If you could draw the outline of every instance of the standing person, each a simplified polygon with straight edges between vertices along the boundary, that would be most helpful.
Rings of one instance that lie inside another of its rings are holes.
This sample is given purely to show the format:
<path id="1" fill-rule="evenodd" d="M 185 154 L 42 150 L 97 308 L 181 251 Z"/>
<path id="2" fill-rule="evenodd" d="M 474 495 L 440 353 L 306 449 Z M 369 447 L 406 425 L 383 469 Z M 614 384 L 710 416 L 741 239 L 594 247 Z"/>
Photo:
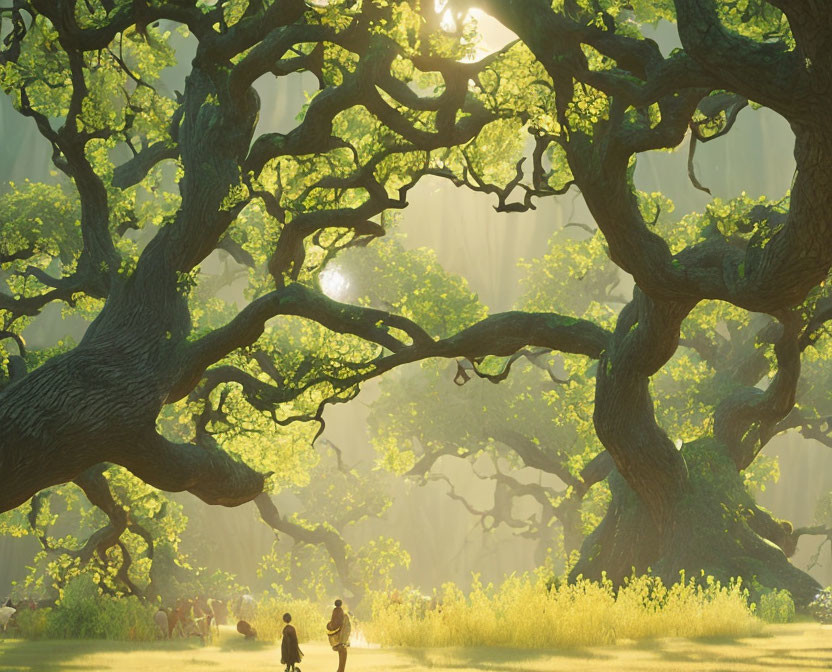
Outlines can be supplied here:
<path id="1" fill-rule="evenodd" d="M 351 626 L 349 617 L 342 607 L 342 601 L 339 599 L 335 601 L 331 619 L 327 626 L 327 633 L 330 645 L 338 653 L 339 661 L 339 666 L 337 672 L 344 672 L 347 658 L 347 647 L 349 647 L 349 638 L 351 630 Z"/>
<path id="2" fill-rule="evenodd" d="M 286 624 L 283 630 L 281 649 L 281 663 L 286 665 L 286 672 L 300 672 L 300 668 L 295 666 L 301 662 L 303 654 L 299 648 L 298 636 L 295 628 L 291 624 L 292 616 L 288 613 L 283 614 L 283 620 Z"/>

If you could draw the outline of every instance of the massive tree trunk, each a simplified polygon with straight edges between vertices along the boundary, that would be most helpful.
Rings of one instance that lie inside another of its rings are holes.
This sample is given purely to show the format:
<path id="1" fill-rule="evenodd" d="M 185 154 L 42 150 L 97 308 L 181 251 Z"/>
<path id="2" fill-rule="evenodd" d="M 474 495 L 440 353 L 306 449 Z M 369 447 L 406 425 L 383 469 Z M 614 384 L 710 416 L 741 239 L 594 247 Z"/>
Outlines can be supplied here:
<path id="1" fill-rule="evenodd" d="M 739 577 L 748 585 L 789 589 L 798 605 L 806 605 L 821 588 L 815 580 L 789 563 L 784 550 L 792 552 L 789 531 L 758 508 L 744 487 L 741 475 L 772 435 L 771 428 L 791 411 L 800 369 L 800 340 L 797 320 L 785 313 L 775 345 L 778 371 L 765 392 L 752 387 L 761 374 L 754 373 L 717 407 L 713 435 L 678 448 L 657 424 L 648 387 L 650 376 L 666 363 L 678 345 L 679 327 L 692 304 L 654 301 L 637 289 L 632 303 L 623 310 L 609 347 L 599 362 L 594 421 L 599 436 L 616 463 L 617 473 L 610 480 L 613 498 L 604 520 L 583 545 L 581 560 L 571 575 L 600 578 L 602 571 L 619 584 L 634 572 L 654 571 L 666 581 L 677 581 L 682 571 L 690 576 L 711 575 L 723 582 Z M 738 369 L 747 373 L 750 368 L 745 361 Z M 763 358 L 761 351 L 754 351 L 752 357 Z"/>
<path id="2" fill-rule="evenodd" d="M 125 466 L 149 484 L 168 490 L 190 490 L 211 503 L 236 504 L 252 498 L 262 487 L 262 476 L 231 459 L 224 451 L 206 446 L 173 445 L 156 433 L 156 419 L 184 365 L 183 351 L 189 324 L 186 302 L 176 291 L 175 280 L 166 284 L 163 276 L 154 287 L 139 288 L 134 280 L 113 291 L 107 305 L 76 348 L 49 361 L 0 392 L 0 472 L 5 486 L 0 491 L 0 511 L 18 506 L 41 488 L 73 480 L 80 473 L 96 463 L 111 462 Z"/>
<path id="3" fill-rule="evenodd" d="M 826 117 L 832 73 L 826 51 L 829 23 L 822 11 L 784 2 L 789 20 L 799 22 L 796 48 L 744 38 L 723 25 L 713 0 L 675 0 L 682 50 L 674 64 L 662 57 L 654 43 L 586 28 L 585 16 L 554 11 L 546 0 L 512 3 L 486 1 L 483 6 L 522 38 L 551 76 L 561 123 L 566 126 L 576 81 L 597 85 L 608 95 L 610 118 L 587 131 L 573 128 L 562 143 L 576 183 L 607 242 L 611 259 L 636 280 L 635 300 L 622 311 L 611 343 L 599 361 L 594 418 L 598 436 L 613 458 L 621 478 L 613 481 L 614 498 L 607 516 L 587 542 L 577 572 L 598 577 L 604 569 L 619 579 L 650 567 L 671 579 L 682 569 L 704 571 L 726 579 L 732 575 L 791 590 L 800 604 L 808 601 L 818 584 L 788 564 L 784 554 L 759 536 L 783 526 L 760 524 L 736 511 L 725 518 L 725 508 L 741 504 L 757 509 L 738 494 L 738 469 L 744 469 L 770 437 L 771 428 L 792 408 L 799 367 L 795 333 L 778 351 L 778 377 L 764 393 L 748 384 L 717 413 L 716 439 L 708 437 L 680 452 L 655 420 L 648 382 L 677 348 L 680 324 L 691 309 L 703 300 L 720 299 L 750 311 L 772 314 L 789 331 L 791 312 L 827 276 L 832 260 L 832 172 L 828 170 L 832 149 Z M 633 156 L 655 149 L 679 146 L 702 99 L 721 89 L 733 92 L 783 114 L 794 130 L 797 170 L 787 214 L 772 212 L 750 223 L 755 232 L 749 239 L 720 232 L 675 253 L 641 212 L 630 172 Z M 581 44 L 593 46 L 645 84 L 629 89 L 620 81 L 605 81 L 587 65 Z M 653 103 L 661 110 L 661 121 L 648 129 L 626 120 L 626 108 L 645 109 Z M 720 468 L 702 467 L 699 452 L 708 455 Z M 671 74 L 663 68 L 681 66 Z"/>
<path id="4" fill-rule="evenodd" d="M 710 438 L 684 445 L 682 451 L 689 469 L 690 478 L 688 492 L 677 500 L 670 524 L 660 531 L 646 506 L 618 473 L 609 479 L 613 497 L 605 518 L 583 544 L 580 560 L 569 577 L 574 580 L 579 576 L 599 580 L 604 572 L 617 586 L 633 575 L 651 571 L 667 583 L 679 581 L 681 571 L 688 578 L 700 580 L 703 572 L 726 584 L 732 579 L 740 578 L 755 598 L 761 589 L 772 588 L 789 590 L 798 606 L 806 606 L 822 587 L 813 578 L 790 563 L 780 543 L 791 553 L 795 549 L 787 543 L 789 526 L 773 519 L 755 505 L 724 446 Z"/>
<path id="5" fill-rule="evenodd" d="M 0 480 L 0 512 L 18 506 L 40 489 L 71 480 L 95 463 L 110 462 L 125 466 L 146 482 L 165 490 L 189 490 L 209 503 L 235 505 L 249 500 L 262 490 L 263 477 L 213 445 L 173 445 L 156 432 L 157 415 L 184 376 L 198 380 L 209 361 L 201 362 L 188 340 L 192 327 L 182 279 L 213 249 L 235 214 L 220 205 L 231 187 L 239 183 L 241 157 L 246 156 L 257 117 L 257 95 L 250 89 L 232 102 L 216 63 L 203 70 L 195 66 L 185 88 L 185 118 L 177 129 L 185 175 L 180 183 L 182 204 L 174 220 L 166 225 L 145 249 L 131 275 L 118 273 L 120 260 L 115 253 L 100 252 L 86 239 L 103 238 L 114 251 L 107 228 L 110 215 L 104 184 L 96 177 L 82 152 L 68 157 L 80 196 L 85 248 L 79 267 L 83 284 L 102 283 L 107 302 L 75 349 L 54 358 L 0 392 Z M 204 103 L 213 96 L 228 104 L 221 106 Z"/>

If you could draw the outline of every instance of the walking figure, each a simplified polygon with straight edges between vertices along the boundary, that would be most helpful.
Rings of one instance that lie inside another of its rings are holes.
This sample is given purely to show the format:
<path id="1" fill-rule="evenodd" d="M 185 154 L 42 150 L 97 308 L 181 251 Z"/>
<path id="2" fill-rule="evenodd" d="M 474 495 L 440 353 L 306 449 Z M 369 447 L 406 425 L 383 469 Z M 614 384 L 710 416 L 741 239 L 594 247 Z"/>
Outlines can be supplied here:
<path id="1" fill-rule="evenodd" d="M 286 624 L 282 633 L 281 658 L 281 663 L 286 665 L 286 672 L 300 672 L 300 668 L 296 666 L 301 662 L 303 654 L 299 647 L 299 643 L 296 629 L 291 624 L 292 616 L 288 613 L 283 614 L 283 620 Z"/>

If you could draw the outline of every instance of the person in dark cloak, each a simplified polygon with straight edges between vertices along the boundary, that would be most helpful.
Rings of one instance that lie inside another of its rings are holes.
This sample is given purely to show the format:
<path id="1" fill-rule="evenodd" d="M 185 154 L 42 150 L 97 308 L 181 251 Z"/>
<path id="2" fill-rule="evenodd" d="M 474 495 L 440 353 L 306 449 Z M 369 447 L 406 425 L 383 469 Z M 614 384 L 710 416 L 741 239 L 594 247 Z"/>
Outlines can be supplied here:
<path id="1" fill-rule="evenodd" d="M 281 656 L 281 663 L 286 665 L 286 672 L 301 672 L 297 666 L 301 661 L 303 654 L 299 647 L 298 635 L 296 629 L 291 624 L 292 616 L 288 613 L 283 614 L 283 620 L 286 624 L 282 633 Z"/>

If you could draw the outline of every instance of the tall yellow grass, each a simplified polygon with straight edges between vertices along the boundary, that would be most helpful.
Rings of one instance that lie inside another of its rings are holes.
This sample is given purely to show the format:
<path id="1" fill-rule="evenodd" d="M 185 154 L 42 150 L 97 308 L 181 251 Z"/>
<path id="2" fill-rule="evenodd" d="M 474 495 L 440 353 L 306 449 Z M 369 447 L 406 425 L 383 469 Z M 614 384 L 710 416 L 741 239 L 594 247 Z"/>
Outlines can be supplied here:
<path id="1" fill-rule="evenodd" d="M 380 593 L 373 597 L 373 620 L 363 626 L 368 639 L 383 645 L 428 648 L 454 646 L 488 646 L 530 648 L 566 648 L 612 644 L 619 640 L 674 636 L 694 638 L 712 636 L 745 636 L 759 632 L 762 626 L 749 608 L 746 593 L 737 582 L 726 586 L 709 580 L 704 587 L 683 579 L 669 588 L 653 577 L 636 577 L 616 592 L 610 582 L 599 583 L 583 580 L 573 584 L 548 588 L 543 575 L 525 575 L 508 577 L 500 586 L 483 586 L 476 576 L 468 596 L 453 584 L 446 584 L 430 603 L 420 599 L 394 599 Z"/>
<path id="2" fill-rule="evenodd" d="M 296 600 L 280 597 L 262 598 L 258 603 L 256 615 L 252 622 L 252 626 L 256 629 L 259 641 L 275 642 L 281 639 L 284 626 L 283 614 L 289 612 L 292 617 L 292 625 L 296 628 L 300 642 L 324 640 L 326 636 L 326 623 L 330 618 L 319 605 L 305 600 Z"/>

